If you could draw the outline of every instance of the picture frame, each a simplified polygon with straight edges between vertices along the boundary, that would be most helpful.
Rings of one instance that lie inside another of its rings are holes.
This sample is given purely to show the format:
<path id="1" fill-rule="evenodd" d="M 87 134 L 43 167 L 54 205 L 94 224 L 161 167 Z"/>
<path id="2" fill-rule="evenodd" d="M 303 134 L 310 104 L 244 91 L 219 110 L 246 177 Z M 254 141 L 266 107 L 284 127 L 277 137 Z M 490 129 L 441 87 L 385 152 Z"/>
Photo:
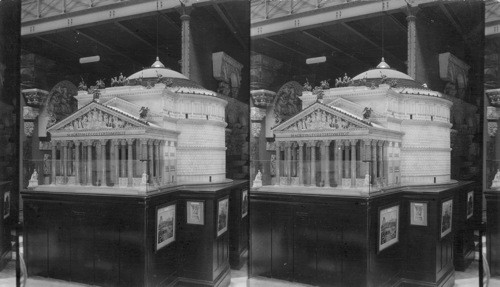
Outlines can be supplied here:
<path id="1" fill-rule="evenodd" d="M 5 219 L 10 216 L 11 202 L 11 200 L 10 191 L 6 191 L 4 194 L 3 205 L 3 218 Z"/>
<path id="2" fill-rule="evenodd" d="M 467 193 L 466 210 L 466 219 L 470 219 L 473 216 L 474 212 L 474 191 L 470 191 Z"/>
<path id="3" fill-rule="evenodd" d="M 249 204 L 248 195 L 248 189 L 244 189 L 242 192 L 242 196 L 241 209 L 242 212 L 241 217 L 243 218 L 248 215 Z"/>
<path id="4" fill-rule="evenodd" d="M 451 233 L 452 229 L 453 206 L 453 199 L 447 199 L 441 203 L 441 209 L 440 230 L 440 237 L 442 238 L 446 236 L 447 234 Z"/>
<path id="5" fill-rule="evenodd" d="M 379 209 L 379 241 L 378 239 L 379 247 L 379 252 L 399 242 L 399 222 L 400 218 L 399 214 L 400 206 L 399 204 Z"/>
<path id="6" fill-rule="evenodd" d="M 228 227 L 229 205 L 229 197 L 224 197 L 219 200 L 217 206 L 217 225 L 216 223 L 217 231 L 217 237 L 221 236 L 223 234 L 227 231 Z"/>
<path id="7" fill-rule="evenodd" d="M 427 202 L 410 202 L 410 225 L 423 226 L 427 226 L 428 224 L 428 214 L 427 212 L 428 206 Z"/>
<path id="8" fill-rule="evenodd" d="M 156 212 L 157 216 L 156 225 L 156 236 L 155 240 L 156 244 L 156 251 L 157 251 L 175 241 L 176 235 L 176 204 L 169 204 L 157 208 Z"/>
<path id="9" fill-rule="evenodd" d="M 187 201 L 186 204 L 186 216 L 187 224 L 200 225 L 204 225 L 204 201 Z"/>

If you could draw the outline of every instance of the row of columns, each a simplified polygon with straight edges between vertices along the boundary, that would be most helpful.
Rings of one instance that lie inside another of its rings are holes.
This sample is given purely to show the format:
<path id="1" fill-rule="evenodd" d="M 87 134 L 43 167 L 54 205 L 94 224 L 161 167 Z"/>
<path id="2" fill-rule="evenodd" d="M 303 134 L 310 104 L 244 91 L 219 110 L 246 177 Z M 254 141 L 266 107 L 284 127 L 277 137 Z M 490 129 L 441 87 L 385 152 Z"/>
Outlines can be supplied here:
<path id="1" fill-rule="evenodd" d="M 84 185 L 119 186 L 119 178 L 127 178 L 127 186 L 132 188 L 134 176 L 140 178 L 144 173 L 150 176 L 152 181 L 159 183 L 162 182 L 163 169 L 164 165 L 164 147 L 165 141 L 161 140 L 147 139 L 95 139 L 93 140 L 63 140 L 51 142 L 52 153 L 51 178 L 51 184 L 58 184 L 56 180 L 57 175 L 62 176 L 62 184 L 68 184 L 69 177 L 74 177 L 74 183 Z M 107 180 L 107 172 L 110 172 L 109 180 Z M 93 183 L 93 175 L 95 171 L 96 177 Z M 109 170 L 106 164 L 109 162 Z"/>
<path id="2" fill-rule="evenodd" d="M 384 178 L 386 181 L 388 177 L 388 166 L 387 141 L 369 139 L 365 140 L 352 139 L 348 140 L 324 140 L 302 141 L 289 141 L 285 142 L 277 141 L 276 146 L 276 163 L 275 168 L 277 177 L 276 184 L 280 185 L 285 177 L 287 186 L 292 184 L 292 177 L 298 177 L 298 185 L 302 185 L 317 186 L 319 181 L 319 186 L 330 187 L 333 183 L 341 187 L 343 178 L 350 179 L 350 187 L 356 187 L 356 178 L 365 178 L 365 174 L 370 174 L 371 182 L 373 184 L 376 178 Z M 332 142 L 333 142 L 334 160 L 332 165 L 330 160 L 331 156 L 330 151 Z M 320 163 L 320 172 L 316 172 L 316 162 L 318 156 Z M 331 182 L 330 177 L 333 171 L 334 182 Z M 319 146 L 319 155 L 315 154 Z"/>

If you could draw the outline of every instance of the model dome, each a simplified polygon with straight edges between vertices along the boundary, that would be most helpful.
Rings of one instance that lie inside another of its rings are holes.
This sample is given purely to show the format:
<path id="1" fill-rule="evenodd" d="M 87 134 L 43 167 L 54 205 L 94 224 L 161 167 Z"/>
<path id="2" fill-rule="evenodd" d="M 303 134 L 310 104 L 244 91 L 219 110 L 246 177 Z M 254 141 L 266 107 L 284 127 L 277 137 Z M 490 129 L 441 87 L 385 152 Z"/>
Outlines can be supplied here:
<path id="1" fill-rule="evenodd" d="M 409 87 L 413 88 L 426 89 L 422 84 L 416 81 L 408 75 L 399 71 L 393 69 L 386 63 L 383 57 L 381 61 L 376 68 L 363 72 L 352 78 L 352 86 L 369 86 L 373 84 L 377 85 L 385 83 L 393 86 L 400 87 Z"/>
<path id="2" fill-rule="evenodd" d="M 163 63 L 156 56 L 156 61 L 148 68 L 146 68 L 131 75 L 127 78 L 131 84 L 141 84 L 144 82 L 159 81 L 167 83 L 173 87 L 184 87 L 200 89 L 204 89 L 202 86 L 191 80 L 182 74 L 178 72 L 171 69 L 165 67 Z"/>

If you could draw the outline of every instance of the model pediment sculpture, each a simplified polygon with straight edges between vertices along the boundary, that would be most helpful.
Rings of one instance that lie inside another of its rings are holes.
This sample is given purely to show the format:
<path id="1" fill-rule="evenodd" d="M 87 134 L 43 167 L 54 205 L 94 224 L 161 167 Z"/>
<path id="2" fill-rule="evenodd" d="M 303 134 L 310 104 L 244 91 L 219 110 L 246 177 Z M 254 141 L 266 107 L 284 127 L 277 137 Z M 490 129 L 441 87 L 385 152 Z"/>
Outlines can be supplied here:
<path id="1" fill-rule="evenodd" d="M 223 183 L 229 181 L 225 176 L 225 108 L 227 101 L 219 97 L 217 93 L 207 90 L 178 72 L 168 69 L 158 59 L 153 65 L 126 78 L 121 76 L 113 81 L 111 87 L 104 87 L 103 83 L 79 91 L 75 98 L 78 102 L 78 110 L 72 114 L 56 123 L 48 129 L 51 143 L 50 176 L 49 184 L 39 185 L 35 190 L 58 191 L 68 191 L 68 185 L 76 192 L 83 192 L 140 194 L 149 192 L 160 188 L 182 184 L 202 184 Z"/>
<path id="2" fill-rule="evenodd" d="M 346 81 L 347 85 L 337 85 L 334 89 L 323 85 L 321 96 L 306 88 L 300 97 L 302 109 L 270 130 L 274 138 L 274 150 L 269 151 L 276 159 L 271 168 L 275 173 L 270 186 L 289 187 L 303 186 L 329 188 L 333 190 L 356 191 L 376 190 L 398 186 L 447 183 L 451 182 L 450 175 L 450 108 L 452 103 L 437 92 L 431 90 L 407 75 L 393 69 L 383 60 L 378 66 Z M 279 119 L 280 103 L 291 103 L 278 95 L 274 108 L 267 114 Z"/>

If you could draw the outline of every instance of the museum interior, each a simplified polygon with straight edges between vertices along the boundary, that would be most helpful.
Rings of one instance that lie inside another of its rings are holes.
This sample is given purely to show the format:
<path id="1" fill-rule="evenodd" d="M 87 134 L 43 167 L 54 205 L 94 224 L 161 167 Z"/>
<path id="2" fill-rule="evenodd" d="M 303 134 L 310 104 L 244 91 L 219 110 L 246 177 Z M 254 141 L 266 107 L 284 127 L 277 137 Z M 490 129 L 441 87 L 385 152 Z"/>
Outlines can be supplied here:
<path id="1" fill-rule="evenodd" d="M 307 0 L 176 0 L 0 0 L 0 138 L 4 147 L 0 163 L 0 286 L 472 286 L 500 286 L 500 136 L 496 131 L 500 120 L 500 1 L 474 1 L 389 0 L 385 1 Z"/>

